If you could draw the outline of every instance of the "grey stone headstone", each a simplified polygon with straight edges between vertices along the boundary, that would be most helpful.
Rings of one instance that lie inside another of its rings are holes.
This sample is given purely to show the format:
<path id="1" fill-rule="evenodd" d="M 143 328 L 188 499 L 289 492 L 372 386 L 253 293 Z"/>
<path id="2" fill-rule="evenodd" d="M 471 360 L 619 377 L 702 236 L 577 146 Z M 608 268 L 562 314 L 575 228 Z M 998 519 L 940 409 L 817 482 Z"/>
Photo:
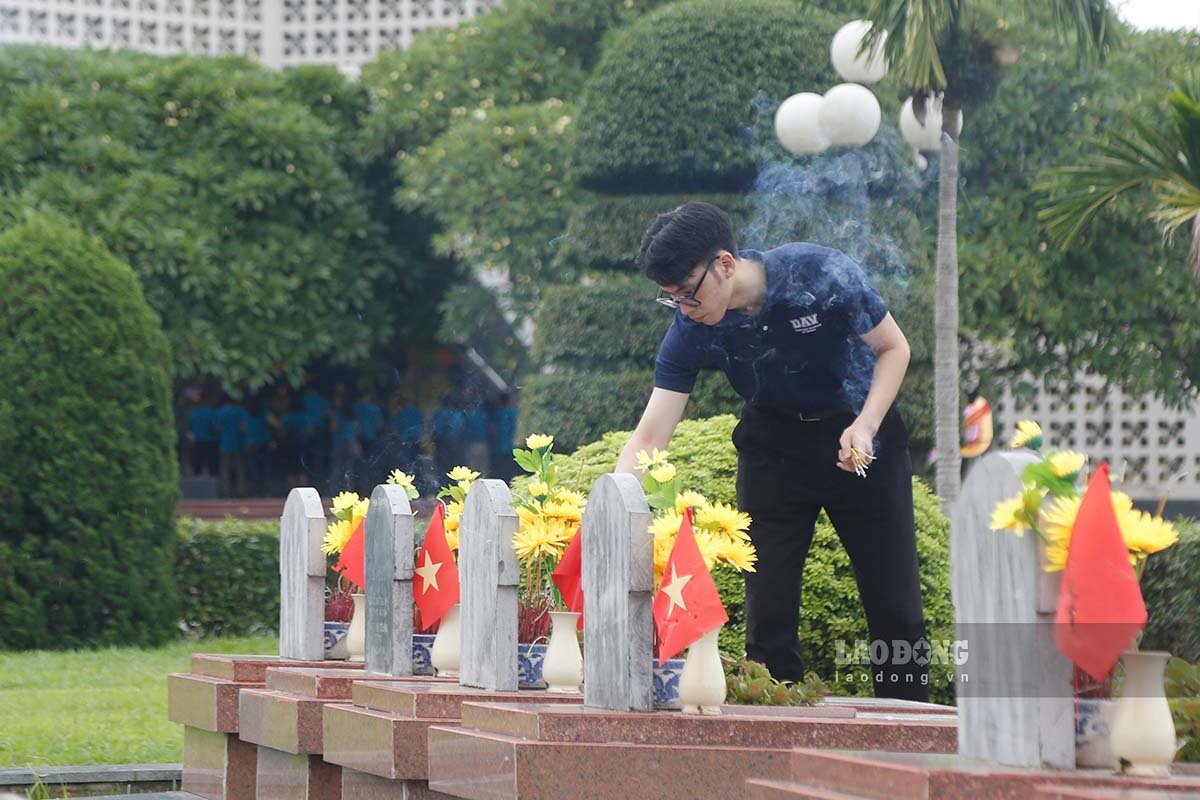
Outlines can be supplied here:
<path id="1" fill-rule="evenodd" d="M 287 498 L 281 519 L 280 538 L 280 577 L 281 599 L 280 626 L 280 656 L 289 659 L 319 661 L 324 659 L 324 581 L 326 570 L 326 558 L 321 549 L 326 527 L 326 521 L 319 494 L 314 488 L 292 488 Z"/>
<path id="2" fill-rule="evenodd" d="M 958 669 L 958 751 L 961 756 L 1010 766 L 1071 769 L 1075 768 L 1074 705 L 1072 694 L 1072 664 L 1057 648 L 1052 634 L 1057 580 L 1043 571 L 1039 537 L 1031 531 L 1020 537 L 1011 532 L 991 530 L 990 516 L 997 502 L 1017 495 L 1021 490 L 1020 470 L 1037 459 L 1027 452 L 1008 452 L 986 455 L 969 472 L 953 512 L 951 540 L 952 593 L 958 638 L 968 641 L 967 663 Z"/>
<path id="3" fill-rule="evenodd" d="M 382 483 L 374 489 L 365 523 L 366 620 L 365 664 L 367 671 L 397 676 L 411 676 L 412 672 L 414 518 L 404 487 Z"/>
<path id="4" fill-rule="evenodd" d="M 461 600 L 461 685 L 499 691 L 516 691 L 518 678 L 517 663 L 517 596 L 519 580 L 519 563 L 511 543 L 519 525 L 507 484 L 500 480 L 486 479 L 474 482 L 467 497 L 460 525 L 459 571 Z"/>
<path id="5" fill-rule="evenodd" d="M 653 538 L 648 529 L 652 516 L 639 481 L 631 473 L 602 474 L 590 494 L 583 521 L 584 652 L 586 657 L 585 706 L 616 711 L 653 711 L 653 621 L 652 614 L 653 570 Z"/>

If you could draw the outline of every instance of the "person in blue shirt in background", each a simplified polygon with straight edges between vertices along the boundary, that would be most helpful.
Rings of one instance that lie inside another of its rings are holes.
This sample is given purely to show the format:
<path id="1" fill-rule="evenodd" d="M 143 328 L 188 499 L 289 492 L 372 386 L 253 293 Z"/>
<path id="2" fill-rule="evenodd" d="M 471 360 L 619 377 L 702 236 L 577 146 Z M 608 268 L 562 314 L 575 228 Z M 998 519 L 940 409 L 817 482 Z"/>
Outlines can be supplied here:
<path id="1" fill-rule="evenodd" d="M 203 393 L 196 405 L 188 411 L 186 420 L 193 447 L 193 460 L 192 467 L 195 475 L 216 477 L 219 469 L 219 451 L 216 409 L 212 407 L 210 397 Z"/>
<path id="2" fill-rule="evenodd" d="M 308 446 L 303 457 L 308 472 L 312 475 L 324 475 L 330 462 L 329 435 L 329 416 L 330 402 L 319 390 L 314 376 L 308 373 L 305 377 L 305 386 L 302 397 L 303 408 L 311 433 L 307 442 Z"/>
<path id="3" fill-rule="evenodd" d="M 270 463 L 270 449 L 273 442 L 268 418 L 270 413 L 263 398 L 257 395 L 250 402 L 246 424 L 245 451 L 246 490 L 249 496 L 258 497 L 266 496 L 268 491 L 268 472 Z"/>
<path id="4" fill-rule="evenodd" d="M 431 418 L 431 438 L 434 446 L 436 467 L 440 478 L 462 462 L 462 447 L 466 418 L 464 411 L 457 404 L 453 395 L 446 393 Z"/>
<path id="5" fill-rule="evenodd" d="M 344 386 L 339 384 L 335 389 L 328 415 L 331 445 L 332 467 L 328 491 L 331 497 L 343 491 L 356 491 L 362 453 L 357 417 L 347 397 Z"/>
<path id="6" fill-rule="evenodd" d="M 385 440 L 382 435 L 385 425 L 384 415 L 379 405 L 375 402 L 371 390 L 363 388 L 353 408 L 358 428 L 359 437 L 361 442 L 362 458 L 359 473 L 359 494 L 365 497 L 369 497 L 375 486 L 385 481 L 388 468 L 384 462 L 385 458 L 382 449 Z"/>
<path id="7" fill-rule="evenodd" d="M 407 392 L 397 392 L 392 396 L 387 436 L 392 457 L 396 467 L 411 475 L 415 473 L 415 467 L 424 435 L 425 417 Z"/>
<path id="8" fill-rule="evenodd" d="M 220 455 L 218 492 L 222 498 L 245 497 L 246 485 L 245 437 L 247 432 L 249 416 L 245 408 L 235 402 L 228 394 L 224 394 L 221 406 L 216 413 L 217 425 L 219 432 L 219 447 Z"/>
<path id="9" fill-rule="evenodd" d="M 907 339 L 861 267 L 842 252 L 798 241 L 764 251 L 738 250 L 728 215 L 710 203 L 690 202 L 657 217 L 643 235 L 637 265 L 659 288 L 657 301 L 675 312 L 656 359 L 653 390 L 636 429 L 619 456 L 615 472 L 636 472 L 639 451 L 666 450 L 702 368 L 720 369 L 745 402 L 732 438 L 738 454 L 737 503 L 753 519 L 748 533 L 758 553 L 757 571 L 746 573 L 746 658 L 764 663 L 778 680 L 803 681 L 804 667 L 798 634 L 803 571 L 819 513 L 824 509 L 850 559 L 873 642 L 882 642 L 892 655 L 871 668 L 876 696 L 928 701 L 928 670 L 914 657 L 926 635 L 915 536 L 908 435 L 895 402 L 911 356 Z"/>
<path id="10" fill-rule="evenodd" d="M 490 476 L 507 481 L 516 474 L 516 467 L 512 453 L 514 448 L 517 429 L 517 410 L 514 405 L 514 399 L 511 392 L 506 392 L 499 398 L 497 407 L 490 413 L 491 455 L 491 463 Z"/>
<path id="11" fill-rule="evenodd" d="M 311 484 L 310 472 L 305 462 L 306 455 L 312 448 L 310 442 L 314 436 L 309 415 L 304 411 L 302 399 L 294 391 L 289 396 L 289 410 L 281 417 L 281 425 L 284 435 L 282 448 L 283 452 L 282 459 L 287 489 Z"/>
<path id="12" fill-rule="evenodd" d="M 463 437 L 463 458 L 466 465 L 488 477 L 493 477 L 489 457 L 489 413 L 482 403 L 473 400 L 470 409 L 466 412 Z"/>

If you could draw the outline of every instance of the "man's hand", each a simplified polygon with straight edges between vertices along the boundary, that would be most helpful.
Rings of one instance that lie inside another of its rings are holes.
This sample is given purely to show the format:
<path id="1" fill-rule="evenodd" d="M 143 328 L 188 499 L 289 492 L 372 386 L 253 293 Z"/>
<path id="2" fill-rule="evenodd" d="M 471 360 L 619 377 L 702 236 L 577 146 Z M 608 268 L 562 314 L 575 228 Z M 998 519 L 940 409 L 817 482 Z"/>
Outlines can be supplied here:
<path id="1" fill-rule="evenodd" d="M 865 477 L 865 467 L 874 460 L 873 441 L 877 428 L 864 421 L 860 417 L 844 430 L 839 440 L 839 447 L 837 467 L 845 471 L 859 474 Z"/>

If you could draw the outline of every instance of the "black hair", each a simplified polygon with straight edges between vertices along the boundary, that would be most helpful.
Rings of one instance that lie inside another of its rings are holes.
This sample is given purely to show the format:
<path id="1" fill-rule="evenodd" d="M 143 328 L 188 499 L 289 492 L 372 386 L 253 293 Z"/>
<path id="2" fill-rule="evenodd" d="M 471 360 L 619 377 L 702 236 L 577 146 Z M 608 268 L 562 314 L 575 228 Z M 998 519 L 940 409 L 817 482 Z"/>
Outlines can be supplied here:
<path id="1" fill-rule="evenodd" d="M 684 281 L 696 266 L 712 258 L 721 250 L 727 250 L 736 257 L 737 253 L 730 219 L 721 209 L 708 203 L 692 201 L 684 204 L 671 211 L 658 215 L 644 233 L 636 263 L 641 272 L 656 283 L 662 285 L 677 285 Z"/>

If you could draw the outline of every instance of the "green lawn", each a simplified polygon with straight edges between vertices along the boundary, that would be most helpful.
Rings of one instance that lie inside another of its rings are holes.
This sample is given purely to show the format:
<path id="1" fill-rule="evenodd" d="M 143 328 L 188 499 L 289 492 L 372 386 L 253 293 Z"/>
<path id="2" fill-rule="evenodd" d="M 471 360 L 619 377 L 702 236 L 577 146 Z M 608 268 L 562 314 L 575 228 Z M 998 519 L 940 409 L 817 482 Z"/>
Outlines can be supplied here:
<path id="1" fill-rule="evenodd" d="M 188 671 L 191 652 L 275 654 L 279 643 L 275 637 L 197 640 L 156 649 L 118 648 L 91 651 L 0 653 L 0 767 L 52 765 L 179 762 L 182 757 L 182 727 L 167 720 L 166 674 Z"/>

